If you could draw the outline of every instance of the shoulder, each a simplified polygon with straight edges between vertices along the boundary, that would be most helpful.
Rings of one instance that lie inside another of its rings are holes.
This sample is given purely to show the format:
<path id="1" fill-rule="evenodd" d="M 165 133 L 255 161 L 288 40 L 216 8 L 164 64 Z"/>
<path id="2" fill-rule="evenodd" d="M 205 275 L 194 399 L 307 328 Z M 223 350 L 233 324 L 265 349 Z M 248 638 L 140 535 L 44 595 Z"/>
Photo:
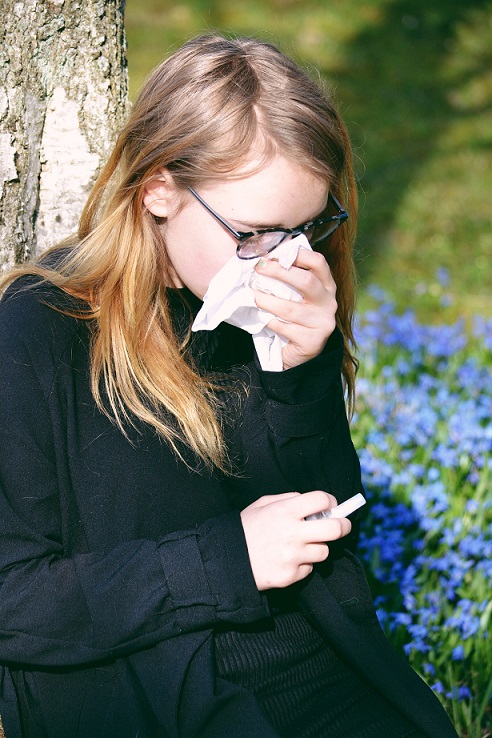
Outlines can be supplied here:
<path id="1" fill-rule="evenodd" d="M 23 276 L 13 282 L 6 291 L 0 303 L 0 351 L 5 355 L 15 356 L 19 353 L 37 354 L 44 352 L 61 355 L 70 341 L 76 336 L 87 330 L 86 322 L 67 313 L 80 309 L 80 302 L 76 301 L 51 284 L 31 276 Z"/>

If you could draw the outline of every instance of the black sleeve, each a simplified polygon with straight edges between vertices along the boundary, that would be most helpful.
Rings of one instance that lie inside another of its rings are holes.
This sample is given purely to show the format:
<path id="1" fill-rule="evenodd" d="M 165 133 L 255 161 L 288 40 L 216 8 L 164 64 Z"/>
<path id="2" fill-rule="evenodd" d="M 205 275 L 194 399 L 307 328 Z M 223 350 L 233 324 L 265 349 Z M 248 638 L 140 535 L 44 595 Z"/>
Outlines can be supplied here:
<path id="1" fill-rule="evenodd" d="M 252 574 L 238 511 L 232 511 L 211 519 L 194 529 L 168 534 L 158 540 L 131 540 L 112 546 L 110 540 L 105 551 L 74 553 L 68 513 L 64 506 L 52 433 L 53 418 L 49 400 L 56 368 L 62 354 L 66 357 L 76 337 L 75 320 L 44 306 L 30 294 L 12 296 L 0 306 L 0 535 L 0 662 L 39 666 L 76 665 L 120 656 L 181 633 L 210 627 L 217 623 L 246 623 L 268 615 L 266 599 L 258 592 Z"/>
<path id="2" fill-rule="evenodd" d="M 262 371 L 256 361 L 250 365 L 251 387 L 230 436 L 233 458 L 240 460 L 241 475 L 231 480 L 230 484 L 235 502 L 241 508 L 263 495 L 292 491 L 304 492 L 319 489 L 332 493 L 340 502 L 361 491 L 360 465 L 351 438 L 344 399 L 341 372 L 343 352 L 343 337 L 337 328 L 328 341 L 324 351 L 314 359 L 294 368 L 281 372 Z"/>

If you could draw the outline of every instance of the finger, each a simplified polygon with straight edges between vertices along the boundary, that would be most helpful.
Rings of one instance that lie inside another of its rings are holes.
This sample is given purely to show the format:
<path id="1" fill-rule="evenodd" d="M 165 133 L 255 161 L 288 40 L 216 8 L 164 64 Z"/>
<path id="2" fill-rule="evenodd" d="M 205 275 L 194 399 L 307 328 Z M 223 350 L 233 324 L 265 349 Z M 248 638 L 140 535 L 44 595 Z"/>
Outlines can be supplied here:
<path id="1" fill-rule="evenodd" d="M 319 328 L 329 332 L 334 322 L 337 309 L 337 303 L 333 296 L 326 293 L 323 297 L 323 303 L 319 304 L 304 302 L 297 302 L 280 298 L 270 294 L 264 293 L 258 290 L 254 290 L 255 301 L 258 308 L 272 314 L 277 318 L 287 323 L 297 324 L 309 328 Z M 277 330 L 272 327 L 272 330 Z"/>
<path id="2" fill-rule="evenodd" d="M 300 496 L 300 493 L 296 492 L 289 492 L 285 493 L 281 493 L 276 495 L 265 495 L 259 498 L 249 505 L 249 507 L 262 507 L 294 497 Z"/>
<path id="3" fill-rule="evenodd" d="M 326 342 L 327 338 L 335 330 L 336 323 L 335 319 L 328 321 L 322 326 L 312 326 L 291 322 L 287 322 L 278 318 L 272 318 L 267 325 L 268 328 L 283 337 L 294 346 L 299 349 L 300 353 L 306 353 L 306 355 L 316 355 L 323 347 Z"/>
<path id="4" fill-rule="evenodd" d="M 301 580 L 305 578 L 310 574 L 312 573 L 313 569 L 313 565 L 311 564 L 304 564 L 298 567 L 298 575 L 295 581 L 297 581 Z"/>
<path id="5" fill-rule="evenodd" d="M 312 563 L 319 563 L 326 560 L 329 555 L 329 546 L 324 542 L 322 543 L 308 544 L 305 548 L 306 561 Z"/>
<path id="6" fill-rule="evenodd" d="M 326 275 L 331 275 L 331 270 L 325 257 L 321 253 L 307 249 L 299 249 L 294 265 L 300 268 L 312 270 L 318 274 L 328 276 Z"/>
<path id="7" fill-rule="evenodd" d="M 300 249 L 297 257 L 292 267 L 304 272 L 308 272 L 316 276 L 323 286 L 327 289 L 331 289 L 336 290 L 336 285 L 328 263 L 322 254 L 304 249 Z"/>
<path id="8" fill-rule="evenodd" d="M 334 330 L 335 322 L 326 332 L 318 329 L 305 328 L 301 326 L 286 323 L 282 321 L 274 319 L 268 323 L 268 327 L 283 338 L 288 344 L 282 348 L 282 356 L 283 368 L 286 369 L 296 366 L 313 358 L 321 353 L 326 343 L 327 337 Z"/>
<path id="9" fill-rule="evenodd" d="M 320 511 L 330 509 L 338 504 L 336 499 L 332 494 L 319 490 L 302 493 L 295 498 L 285 500 L 285 504 L 294 516 L 301 520 L 310 515 Z"/>
<path id="10" fill-rule="evenodd" d="M 328 541 L 335 541 L 349 534 L 352 526 L 351 521 L 347 518 L 323 518 L 319 520 L 306 521 L 305 531 L 302 532 L 306 543 L 316 543 Z"/>
<path id="11" fill-rule="evenodd" d="M 289 286 L 294 288 L 303 295 L 315 296 L 322 293 L 328 289 L 335 291 L 336 287 L 330 273 L 322 271 L 319 273 L 309 269 L 301 268 L 296 266 L 286 269 L 280 265 L 277 261 L 268 260 L 259 262 L 256 267 L 256 272 L 260 275 L 266 276 L 280 281 Z"/>
<path id="12" fill-rule="evenodd" d="M 268 293 L 265 293 L 260 290 L 253 290 L 256 304 L 258 308 L 278 317 L 287 322 L 295 322 L 295 318 L 298 317 L 299 310 L 296 311 L 293 306 L 302 304 L 293 301 L 284 299 Z"/>
<path id="13" fill-rule="evenodd" d="M 298 280 L 311 274 L 317 278 L 325 288 L 336 288 L 331 272 L 330 268 L 325 258 L 322 254 L 306 249 L 300 249 L 293 266 L 288 269 L 282 267 L 278 260 L 274 258 L 260 260 L 256 266 L 256 272 L 267 275 L 285 282 L 291 284 L 290 280 L 294 280 L 292 286 L 296 286 Z"/>

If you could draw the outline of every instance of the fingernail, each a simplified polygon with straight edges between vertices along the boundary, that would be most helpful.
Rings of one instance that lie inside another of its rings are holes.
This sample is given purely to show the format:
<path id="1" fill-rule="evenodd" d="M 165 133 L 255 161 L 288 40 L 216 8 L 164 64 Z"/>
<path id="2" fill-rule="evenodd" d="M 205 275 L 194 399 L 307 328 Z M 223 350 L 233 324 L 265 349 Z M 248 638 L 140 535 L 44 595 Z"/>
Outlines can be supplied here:
<path id="1" fill-rule="evenodd" d="M 264 260 L 260 260 L 257 264 L 257 268 L 261 269 L 265 267 L 266 263 L 266 261 Z"/>

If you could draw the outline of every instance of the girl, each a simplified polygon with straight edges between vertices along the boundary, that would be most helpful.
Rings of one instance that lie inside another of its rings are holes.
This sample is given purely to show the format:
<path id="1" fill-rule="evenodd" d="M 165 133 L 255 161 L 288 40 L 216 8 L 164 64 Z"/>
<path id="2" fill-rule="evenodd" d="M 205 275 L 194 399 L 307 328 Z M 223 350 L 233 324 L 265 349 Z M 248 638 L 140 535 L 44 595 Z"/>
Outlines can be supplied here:
<path id="1" fill-rule="evenodd" d="M 380 630 L 362 570 L 356 559 L 357 519 L 305 519 L 361 491 L 360 469 L 348 430 L 343 384 L 351 406 L 354 386 L 353 334 L 354 281 L 351 251 L 355 218 L 355 191 L 347 133 L 330 99 L 294 64 L 268 43 L 211 35 L 189 41 L 151 74 L 89 199 L 76 237 L 5 280 L 10 283 L 0 309 L 0 521 L 0 704 L 7 737 L 104 738 L 272 738 L 276 736 L 378 738 L 457 737 L 435 696 L 390 646 Z M 263 256 L 297 233 L 305 233 L 315 250 L 301 249 L 291 270 L 283 269 L 275 259 L 260 260 L 255 269 L 298 290 L 303 301 L 294 302 L 255 290 L 256 305 L 274 315 L 268 326 L 284 339 L 282 372 L 261 370 L 249 334 L 224 323 L 211 333 L 189 331 L 211 279 L 231 257 Z"/>

